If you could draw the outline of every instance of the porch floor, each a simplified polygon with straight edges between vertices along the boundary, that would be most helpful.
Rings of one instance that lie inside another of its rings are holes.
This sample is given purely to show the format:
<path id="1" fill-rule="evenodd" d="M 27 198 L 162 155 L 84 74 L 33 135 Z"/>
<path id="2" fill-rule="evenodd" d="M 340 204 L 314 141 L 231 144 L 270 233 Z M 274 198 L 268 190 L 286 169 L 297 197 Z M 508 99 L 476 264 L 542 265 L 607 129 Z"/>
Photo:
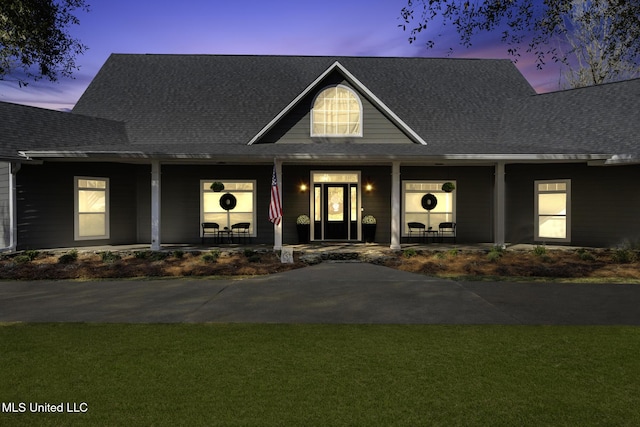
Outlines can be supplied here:
<path id="1" fill-rule="evenodd" d="M 323 242 L 305 244 L 283 245 L 284 247 L 293 249 L 294 253 L 310 254 L 341 253 L 376 253 L 394 252 L 387 243 L 357 243 Z M 237 251 L 252 250 L 260 252 L 273 251 L 273 245 L 263 244 L 252 244 L 219 244 L 215 245 L 199 244 L 161 244 L 161 251 L 174 251 L 179 250 L 187 252 L 199 251 L 204 252 L 214 250 L 227 251 L 232 252 Z M 454 249 L 465 251 L 488 251 L 495 245 L 491 243 L 477 243 L 473 244 L 455 243 L 403 243 L 400 250 L 413 249 L 417 251 L 448 251 Z M 42 251 L 57 252 L 65 252 L 76 248 L 80 252 L 101 252 L 105 251 L 126 252 L 150 250 L 150 244 L 132 244 L 128 245 L 106 245 L 72 248 L 74 247 L 46 249 Z M 507 250 L 524 251 L 531 250 L 538 245 L 526 244 L 511 245 L 507 244 Z M 575 250 L 579 247 L 544 245 L 548 250 Z"/>

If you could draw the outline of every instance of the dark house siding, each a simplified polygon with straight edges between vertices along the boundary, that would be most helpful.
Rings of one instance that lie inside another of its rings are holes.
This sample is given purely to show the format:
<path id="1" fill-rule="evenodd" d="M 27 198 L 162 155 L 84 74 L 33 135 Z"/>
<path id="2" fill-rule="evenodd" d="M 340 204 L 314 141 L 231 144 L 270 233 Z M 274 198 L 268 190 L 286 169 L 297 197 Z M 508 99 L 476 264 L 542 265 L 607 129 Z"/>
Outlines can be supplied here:
<path id="1" fill-rule="evenodd" d="M 200 243 L 200 180 L 256 180 L 256 205 L 257 237 L 251 239 L 253 243 L 273 243 L 273 225 L 268 219 L 268 211 L 270 200 L 270 188 L 273 165 L 257 165 L 249 166 L 227 165 L 210 165 L 204 166 L 182 165 L 161 165 L 161 203 L 162 207 L 161 216 L 161 242 L 166 243 Z"/>
<path id="2" fill-rule="evenodd" d="M 8 247 L 10 244 L 10 230 L 11 226 L 10 203 L 10 182 L 9 178 L 11 171 L 11 166 L 9 162 L 0 162 L 0 249 Z"/>
<path id="3" fill-rule="evenodd" d="M 640 238 L 640 196 L 636 186 L 640 177 L 637 166 L 598 167 L 581 164 L 557 164 L 553 165 L 507 165 L 507 240 L 512 243 L 534 243 L 534 180 L 571 179 L 571 241 L 566 244 L 578 246 L 596 246 L 603 247 L 617 245 L 629 240 L 636 241 Z"/>
<path id="4" fill-rule="evenodd" d="M 457 184 L 456 190 L 456 207 L 457 241 L 465 243 L 493 242 L 494 180 L 494 168 L 489 166 L 485 167 L 455 167 L 433 166 L 415 167 L 401 167 L 401 180 L 455 180 Z"/>
<path id="5" fill-rule="evenodd" d="M 312 92 L 306 97 L 268 133 L 258 142 L 263 143 L 308 143 L 317 142 L 332 143 L 340 142 L 363 143 L 413 143 L 410 139 L 361 93 L 354 88 L 340 76 L 335 75 L 330 77 L 319 85 L 317 90 Z M 342 84 L 354 90 L 359 95 L 363 109 L 363 137 L 343 138 L 325 138 L 311 137 L 310 126 L 311 109 L 314 98 L 319 91 L 332 84 Z"/>
<path id="6" fill-rule="evenodd" d="M 24 165 L 17 175 L 18 241 L 18 249 L 66 247 L 78 247 L 105 244 L 130 244 L 136 242 L 136 201 L 137 197 L 136 174 L 137 166 L 120 164 L 96 163 L 47 163 L 40 165 Z M 74 241 L 74 176 L 106 177 L 110 179 L 110 239 Z"/>

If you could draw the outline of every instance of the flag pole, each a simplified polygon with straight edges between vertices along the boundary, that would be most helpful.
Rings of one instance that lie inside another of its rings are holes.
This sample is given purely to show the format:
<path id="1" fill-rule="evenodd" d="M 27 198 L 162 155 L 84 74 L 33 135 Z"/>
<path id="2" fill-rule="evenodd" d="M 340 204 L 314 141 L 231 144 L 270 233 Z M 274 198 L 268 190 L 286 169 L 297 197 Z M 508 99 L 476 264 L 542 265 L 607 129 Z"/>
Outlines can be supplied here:
<path id="1" fill-rule="evenodd" d="M 274 171 L 276 177 L 277 193 L 276 193 L 278 198 L 277 202 L 280 208 L 280 217 L 277 221 L 273 221 L 274 225 L 274 251 L 278 251 L 282 250 L 283 235 L 282 232 L 282 212 L 281 208 L 282 204 L 282 192 L 280 191 L 282 188 L 282 161 L 274 157 Z M 272 194 L 273 197 L 273 191 Z"/>

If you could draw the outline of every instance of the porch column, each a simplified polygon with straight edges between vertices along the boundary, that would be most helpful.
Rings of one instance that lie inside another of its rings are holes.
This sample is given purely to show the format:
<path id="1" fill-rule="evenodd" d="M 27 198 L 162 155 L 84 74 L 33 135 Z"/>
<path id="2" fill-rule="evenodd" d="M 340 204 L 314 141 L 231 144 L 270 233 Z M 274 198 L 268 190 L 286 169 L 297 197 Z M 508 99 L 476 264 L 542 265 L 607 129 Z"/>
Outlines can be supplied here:
<path id="1" fill-rule="evenodd" d="M 401 191 L 400 184 L 400 162 L 396 161 L 392 163 L 391 197 L 391 242 L 390 249 L 397 250 L 401 249 L 400 239 L 401 229 L 400 195 Z"/>
<path id="2" fill-rule="evenodd" d="M 9 245 L 8 250 L 11 252 L 15 252 L 17 248 L 17 184 L 17 174 L 21 168 L 21 163 L 14 162 L 10 163 L 9 180 L 9 220 L 10 224 L 9 237 Z"/>
<path id="3" fill-rule="evenodd" d="M 505 222 L 506 218 L 505 191 L 505 162 L 499 162 L 495 164 L 494 182 L 494 203 L 495 207 L 494 222 L 494 244 L 502 247 L 505 243 Z"/>
<path id="4" fill-rule="evenodd" d="M 161 246 L 161 166 L 159 160 L 153 160 L 151 164 L 152 169 L 151 172 L 151 250 L 160 250 Z"/>
<path id="5" fill-rule="evenodd" d="M 282 244 L 283 240 L 282 229 L 284 218 L 282 218 L 279 224 L 274 224 L 274 251 L 282 250 Z M 282 189 L 282 160 L 275 159 L 275 164 L 277 179 L 277 185 L 279 190 L 280 200 L 280 204 L 282 207 L 282 196 L 283 198 Z"/>

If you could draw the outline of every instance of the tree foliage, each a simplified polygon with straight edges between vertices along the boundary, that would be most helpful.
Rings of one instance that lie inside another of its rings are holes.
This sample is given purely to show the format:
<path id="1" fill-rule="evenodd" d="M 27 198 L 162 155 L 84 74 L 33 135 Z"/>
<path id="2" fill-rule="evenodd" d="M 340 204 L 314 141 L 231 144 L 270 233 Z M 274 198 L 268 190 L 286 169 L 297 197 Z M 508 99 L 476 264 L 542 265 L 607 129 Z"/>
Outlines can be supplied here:
<path id="1" fill-rule="evenodd" d="M 548 60 L 569 63 L 572 50 L 570 41 L 576 28 L 598 22 L 606 22 L 607 30 L 598 32 L 603 56 L 618 58 L 628 63 L 637 64 L 640 57 L 640 0 L 418 0 L 408 0 L 406 6 L 401 10 L 402 28 L 410 31 L 409 43 L 416 42 L 420 36 L 436 24 L 453 25 L 460 38 L 460 44 L 469 48 L 477 34 L 484 32 L 500 32 L 502 42 L 506 43 L 508 53 L 513 56 L 515 61 L 521 56 L 523 48 L 527 54 L 534 55 L 538 68 L 542 68 Z M 428 39 L 425 44 L 431 48 L 435 46 L 435 39 Z M 575 13 L 580 6 L 581 12 Z"/>
<path id="2" fill-rule="evenodd" d="M 73 70 L 79 69 L 75 61 L 76 56 L 82 53 L 88 48 L 69 34 L 69 28 L 80 23 L 74 12 L 78 10 L 89 10 L 84 0 L 2 0 L 0 4 L 0 80 L 14 79 L 22 86 L 27 84 L 27 80 L 46 78 L 55 82 L 59 76 L 71 77 Z"/>

